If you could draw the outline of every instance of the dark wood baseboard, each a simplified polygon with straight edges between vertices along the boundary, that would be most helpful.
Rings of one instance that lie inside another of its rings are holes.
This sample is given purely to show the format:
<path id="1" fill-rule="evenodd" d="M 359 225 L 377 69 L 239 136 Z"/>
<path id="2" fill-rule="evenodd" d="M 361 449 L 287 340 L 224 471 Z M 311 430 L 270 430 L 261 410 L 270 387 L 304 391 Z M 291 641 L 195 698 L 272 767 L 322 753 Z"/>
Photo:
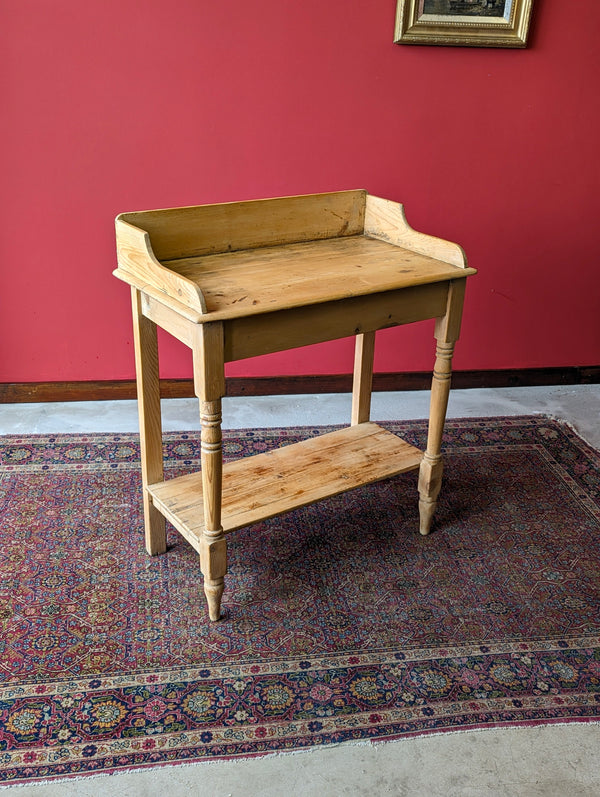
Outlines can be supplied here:
<path id="1" fill-rule="evenodd" d="M 23 383 L 0 383 L 0 403 L 62 402 L 75 401 L 136 399 L 136 385 L 134 380 L 115 381 L 49 382 Z M 581 367 L 454 371 L 451 384 L 454 389 L 593 384 L 600 384 L 600 365 Z M 352 379 L 350 374 L 333 375 L 293 376 L 242 378 L 227 378 L 227 396 L 289 395 L 294 394 L 350 392 Z M 379 373 L 374 375 L 373 386 L 374 391 L 401 391 L 429 389 L 431 382 L 431 372 L 413 372 L 409 373 Z M 161 397 L 166 398 L 186 398 L 194 396 L 192 379 L 163 379 L 161 383 Z"/>

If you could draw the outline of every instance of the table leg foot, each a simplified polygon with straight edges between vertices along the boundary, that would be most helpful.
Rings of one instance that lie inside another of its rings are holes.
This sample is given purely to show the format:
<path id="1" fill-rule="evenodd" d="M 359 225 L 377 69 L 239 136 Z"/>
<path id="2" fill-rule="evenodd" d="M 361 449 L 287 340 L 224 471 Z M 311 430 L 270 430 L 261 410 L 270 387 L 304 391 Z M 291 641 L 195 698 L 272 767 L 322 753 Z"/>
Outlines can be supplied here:
<path id="1" fill-rule="evenodd" d="M 204 578 L 204 590 L 208 604 L 210 621 L 216 621 L 221 618 L 221 602 L 224 589 L 224 577 L 227 571 L 227 545 L 225 537 L 222 532 L 211 535 L 205 532 L 200 549 L 200 560 L 201 568 Z"/>
<path id="2" fill-rule="evenodd" d="M 432 500 L 420 499 L 419 502 L 420 524 L 419 531 L 421 535 L 425 536 L 430 533 L 437 502 Z"/>
<path id="3" fill-rule="evenodd" d="M 437 499 L 441 488 L 443 469 L 443 463 L 441 457 L 430 457 L 426 454 L 421 463 L 419 475 L 418 487 L 420 498 L 419 502 L 420 524 L 420 535 L 426 535 L 430 532 L 437 503 Z"/>
<path id="4" fill-rule="evenodd" d="M 221 602 L 224 589 L 224 578 L 210 580 L 205 578 L 204 583 L 204 591 L 207 599 L 210 621 L 218 621 L 221 617 Z"/>
<path id="5" fill-rule="evenodd" d="M 165 553 L 167 548 L 166 537 L 166 528 L 164 516 L 149 501 L 145 503 L 145 545 L 147 553 L 153 556 Z"/>

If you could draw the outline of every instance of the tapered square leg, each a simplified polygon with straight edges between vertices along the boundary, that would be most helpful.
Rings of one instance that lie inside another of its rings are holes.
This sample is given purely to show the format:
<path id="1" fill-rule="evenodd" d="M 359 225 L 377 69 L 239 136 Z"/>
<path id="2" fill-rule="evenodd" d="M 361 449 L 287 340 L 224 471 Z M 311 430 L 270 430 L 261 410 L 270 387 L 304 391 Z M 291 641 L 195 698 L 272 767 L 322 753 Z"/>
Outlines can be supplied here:
<path id="1" fill-rule="evenodd" d="M 357 335 L 355 342 L 355 352 L 352 401 L 351 424 L 355 425 L 369 421 L 370 415 L 375 337 L 375 331 Z"/>
<path id="2" fill-rule="evenodd" d="M 221 616 L 221 603 L 224 590 L 224 577 L 227 571 L 227 546 L 225 537 L 221 533 L 214 537 L 205 533 L 201 542 L 200 564 L 204 579 L 204 590 L 208 605 L 210 621 L 218 621 Z"/>
<path id="3" fill-rule="evenodd" d="M 166 551 L 166 530 L 164 517 L 153 505 L 146 486 L 163 480 L 163 457 L 157 334 L 156 325 L 143 315 L 141 305 L 141 293 L 132 287 L 132 304 L 139 422 L 140 434 L 140 445 L 146 549 L 149 554 L 156 555 Z"/>

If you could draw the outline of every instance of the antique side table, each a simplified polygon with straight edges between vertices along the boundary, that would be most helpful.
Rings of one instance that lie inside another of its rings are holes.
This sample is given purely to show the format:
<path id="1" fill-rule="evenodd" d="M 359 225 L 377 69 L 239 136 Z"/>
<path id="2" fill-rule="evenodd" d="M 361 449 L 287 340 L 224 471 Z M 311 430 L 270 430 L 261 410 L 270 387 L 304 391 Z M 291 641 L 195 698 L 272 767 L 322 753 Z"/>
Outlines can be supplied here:
<path id="1" fill-rule="evenodd" d="M 421 534 L 429 533 L 442 479 L 441 444 L 449 391 L 453 348 L 459 335 L 466 278 L 473 273 L 458 245 L 413 231 L 407 224 L 402 205 L 357 190 L 332 193 L 119 214 L 116 221 L 118 267 L 113 274 L 131 285 L 140 426 L 146 549 L 152 556 L 166 551 L 166 518 L 199 553 L 211 621 L 219 619 L 227 562 L 227 533 L 343 491 L 417 468 Z M 273 451 L 222 465 L 221 400 L 225 393 L 225 362 L 356 335 L 351 424 L 346 428 Z M 375 330 L 434 318 L 437 347 L 433 375 L 427 445 L 424 453 L 369 420 Z M 158 360 L 157 325 L 192 348 L 195 392 L 200 401 L 201 471 L 164 480 Z"/>

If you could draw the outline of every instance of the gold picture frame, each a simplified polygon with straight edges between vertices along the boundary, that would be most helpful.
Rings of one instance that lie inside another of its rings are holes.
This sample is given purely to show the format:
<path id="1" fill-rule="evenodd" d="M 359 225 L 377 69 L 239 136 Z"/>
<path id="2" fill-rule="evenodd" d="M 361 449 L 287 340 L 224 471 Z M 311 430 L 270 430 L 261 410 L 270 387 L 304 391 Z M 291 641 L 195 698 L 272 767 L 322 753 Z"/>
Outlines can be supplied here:
<path id="1" fill-rule="evenodd" d="M 398 0 L 394 41 L 400 44 L 416 44 L 526 48 L 533 0 Z"/>

